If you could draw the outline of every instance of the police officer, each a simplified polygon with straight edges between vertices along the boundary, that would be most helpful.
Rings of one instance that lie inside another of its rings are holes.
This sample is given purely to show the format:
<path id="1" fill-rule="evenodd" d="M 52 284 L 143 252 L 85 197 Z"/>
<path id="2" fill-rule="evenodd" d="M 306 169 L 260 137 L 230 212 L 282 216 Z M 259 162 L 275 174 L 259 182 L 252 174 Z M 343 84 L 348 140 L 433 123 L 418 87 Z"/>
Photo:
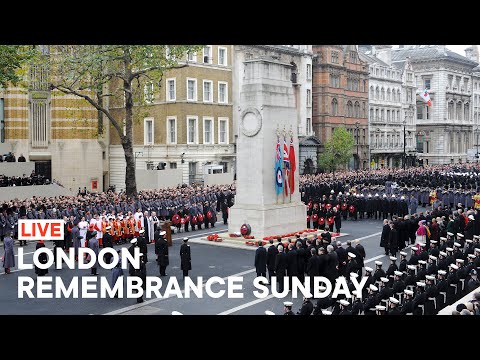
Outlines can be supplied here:
<path id="1" fill-rule="evenodd" d="M 188 276 L 188 272 L 192 269 L 191 262 L 191 251 L 190 247 L 187 243 L 189 239 L 188 240 L 188 236 L 183 238 L 183 243 L 180 248 L 180 250 L 181 270 L 183 271 L 183 278 L 187 277 Z"/>

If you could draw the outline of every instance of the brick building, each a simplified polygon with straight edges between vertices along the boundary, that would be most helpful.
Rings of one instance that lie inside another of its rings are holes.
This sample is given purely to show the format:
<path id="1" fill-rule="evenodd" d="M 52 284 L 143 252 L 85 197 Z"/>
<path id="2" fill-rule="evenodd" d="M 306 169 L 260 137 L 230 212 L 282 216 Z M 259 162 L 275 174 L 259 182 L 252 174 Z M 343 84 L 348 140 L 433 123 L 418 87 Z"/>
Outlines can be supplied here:
<path id="1" fill-rule="evenodd" d="M 354 136 L 355 144 L 350 162 L 347 167 L 351 169 L 369 169 L 368 102 L 368 64 L 360 59 L 356 45 L 313 45 L 313 75 L 312 96 L 313 108 L 312 113 L 314 133 L 323 144 L 332 136 L 333 130 L 337 127 L 344 127 Z"/>

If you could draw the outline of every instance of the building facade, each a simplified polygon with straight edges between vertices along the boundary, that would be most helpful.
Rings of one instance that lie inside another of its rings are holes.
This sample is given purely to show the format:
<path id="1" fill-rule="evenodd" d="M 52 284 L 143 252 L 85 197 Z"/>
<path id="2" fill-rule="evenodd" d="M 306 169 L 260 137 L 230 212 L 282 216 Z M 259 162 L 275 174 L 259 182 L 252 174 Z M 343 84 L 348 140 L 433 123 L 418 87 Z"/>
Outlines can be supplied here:
<path id="1" fill-rule="evenodd" d="M 415 151 L 415 123 L 414 119 L 415 109 L 415 95 L 416 91 L 414 74 L 411 64 L 408 60 L 401 64 L 392 65 L 392 45 L 376 45 L 360 48 L 360 58 L 369 64 L 369 127 L 371 168 L 398 168 L 403 166 L 404 162 L 406 166 L 414 165 Z"/>
<path id="2" fill-rule="evenodd" d="M 480 65 L 472 69 L 472 92 L 474 132 L 474 136 L 473 151 L 474 156 L 469 158 L 472 161 L 479 162 L 480 158 L 480 103 Z M 473 45 L 465 50 L 466 56 L 469 59 L 478 63 L 480 59 L 479 58 L 479 53 L 477 45 Z"/>
<path id="3" fill-rule="evenodd" d="M 369 72 L 367 63 L 360 59 L 356 45 L 313 45 L 313 97 L 312 101 L 313 107 L 313 131 L 323 144 L 331 137 L 335 127 L 344 127 L 354 136 L 355 144 L 351 160 L 348 165 L 348 169 L 369 169 L 368 104 Z"/>
<path id="4" fill-rule="evenodd" d="M 433 105 L 429 107 L 418 95 L 416 99 L 416 129 L 417 157 L 423 165 L 445 164 L 467 162 L 467 150 L 473 148 L 473 127 L 474 121 L 472 99 L 472 72 L 478 63 L 447 49 L 444 45 L 401 46 L 392 51 L 392 64 L 402 63 L 409 57 L 415 74 L 416 84 L 419 91 L 428 90 Z"/>
<path id="5" fill-rule="evenodd" d="M 312 124 L 312 45 L 238 45 L 234 47 L 233 96 L 234 111 L 233 114 L 234 136 L 238 136 L 238 125 L 239 119 L 242 109 L 235 105 L 240 103 L 240 95 L 242 90 L 243 84 L 245 61 L 262 58 L 269 59 L 273 59 L 291 65 L 292 74 L 291 79 L 294 92 L 297 112 L 297 128 L 299 139 L 299 168 L 300 174 L 311 173 L 316 172 L 317 154 L 320 141 L 314 135 Z"/>
<path id="6" fill-rule="evenodd" d="M 224 172 L 231 172 L 234 165 L 234 156 L 232 113 L 232 45 L 207 45 L 200 52 L 188 54 L 184 59 L 179 59 L 178 64 L 189 63 L 186 67 L 168 70 L 164 74 L 160 84 L 142 83 L 144 101 L 134 105 L 133 148 L 136 159 L 136 170 L 156 169 L 159 163 L 165 163 L 167 169 L 181 169 L 183 183 L 202 182 L 205 165 L 222 165 Z M 116 129 L 110 127 L 110 183 L 120 190 L 125 188 L 125 162 L 123 150 Z M 109 109 L 117 118 L 121 118 L 124 108 L 118 101 L 109 104 Z"/>
<path id="7" fill-rule="evenodd" d="M 17 158 L 22 154 L 29 161 L 35 162 L 35 168 L 36 172 L 58 182 L 67 188 L 75 192 L 80 188 L 93 192 L 103 191 L 108 185 L 108 147 L 107 134 L 104 130 L 106 125 L 93 107 L 84 100 L 72 95 L 67 95 L 49 89 L 49 72 L 47 67 L 36 66 L 29 69 L 26 73 L 28 88 L 18 87 L 10 87 L 0 90 L 0 120 L 2 120 L 2 133 L 0 145 L 0 153 L 13 152 Z M 47 45 L 42 47 L 45 56 L 49 53 Z"/>

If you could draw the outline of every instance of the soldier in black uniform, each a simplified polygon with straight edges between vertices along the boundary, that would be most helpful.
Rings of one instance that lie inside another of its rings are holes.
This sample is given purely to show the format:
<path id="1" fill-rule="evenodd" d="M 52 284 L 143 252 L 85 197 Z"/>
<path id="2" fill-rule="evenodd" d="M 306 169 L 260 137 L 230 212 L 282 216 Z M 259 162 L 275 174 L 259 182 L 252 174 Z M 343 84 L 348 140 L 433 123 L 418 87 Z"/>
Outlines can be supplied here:
<path id="1" fill-rule="evenodd" d="M 368 289 L 370 285 L 375 285 L 375 281 L 373 275 L 372 276 L 373 270 L 373 269 L 369 267 L 365 267 L 365 275 L 363 276 L 367 277 L 367 279 L 363 288 L 362 293 L 362 298 L 364 299 L 367 297 L 368 293 Z"/>
<path id="2" fill-rule="evenodd" d="M 159 265 L 160 275 L 161 276 L 166 276 L 166 268 L 169 264 L 168 245 L 168 244 L 164 236 L 167 233 L 164 231 L 160 231 L 158 235 L 158 238 L 155 243 L 155 253 L 157 256 L 157 264 Z"/>
<path id="3" fill-rule="evenodd" d="M 437 288 L 435 284 L 434 285 L 435 276 L 433 275 L 426 275 L 426 284 L 425 293 L 426 297 L 425 308 L 425 315 L 434 315 L 436 314 L 435 305 L 435 301 L 432 299 L 436 299 L 437 295 Z"/>
<path id="4" fill-rule="evenodd" d="M 187 243 L 189 239 L 186 237 L 184 238 L 183 239 L 183 243 L 180 248 L 180 250 L 181 270 L 183 271 L 183 278 L 187 277 L 188 276 L 188 272 L 192 269 L 191 262 L 191 252 L 190 247 Z"/>
<path id="5" fill-rule="evenodd" d="M 299 315 L 311 315 L 314 309 L 313 303 L 311 301 L 311 295 L 308 295 L 303 298 L 303 302 L 302 307 L 298 313 L 296 314 Z"/>
<path id="6" fill-rule="evenodd" d="M 343 299 L 339 300 L 339 311 L 338 315 L 352 315 L 352 312 L 349 310 L 350 304 L 347 300 Z"/>
<path id="7" fill-rule="evenodd" d="M 447 266 L 448 266 L 455 263 L 455 258 L 453 254 L 453 248 L 449 247 L 448 246 L 446 250 L 447 254 L 446 260 L 447 262 Z"/>
<path id="8" fill-rule="evenodd" d="M 416 292 L 415 296 L 413 300 L 413 307 L 414 311 L 413 314 L 416 315 L 423 315 L 423 310 L 422 312 L 421 306 L 424 306 L 426 301 L 425 288 L 426 284 L 423 282 L 416 282 Z"/>
<path id="9" fill-rule="evenodd" d="M 390 279 L 393 279 L 395 270 L 398 270 L 398 267 L 396 263 L 397 258 L 393 256 L 390 256 L 390 259 L 391 263 L 386 273 L 386 277 Z M 392 281 L 388 284 L 390 284 L 390 288 L 391 287 L 393 283 Z"/>
<path id="10" fill-rule="evenodd" d="M 401 313 L 398 308 L 399 302 L 399 300 L 394 297 L 390 297 L 389 300 L 389 310 L 387 311 L 387 315 L 401 315 Z"/>
<path id="11" fill-rule="evenodd" d="M 386 300 L 393 295 L 393 291 L 392 290 L 389 286 L 388 283 L 390 282 L 388 278 L 386 277 L 381 277 L 379 293 L 378 297 L 379 301 L 384 300 Z"/>
<path id="12" fill-rule="evenodd" d="M 403 293 L 403 292 L 405 288 L 405 284 L 403 280 L 402 279 L 403 273 L 397 270 L 397 271 L 394 272 L 394 279 L 392 288 L 393 296 L 397 296 L 397 294 Z"/>
<path id="13" fill-rule="evenodd" d="M 426 268 L 427 262 L 423 260 L 419 260 L 419 265 L 416 276 L 416 282 L 425 280 L 425 276 L 427 275 L 427 271 Z"/>
<path id="14" fill-rule="evenodd" d="M 407 275 L 405 278 L 405 287 L 412 285 L 413 286 L 415 285 L 416 277 L 415 273 L 416 267 L 415 265 L 407 265 Z"/>
<path id="15" fill-rule="evenodd" d="M 415 245 L 412 245 L 411 250 L 411 256 L 408 262 L 408 265 L 418 265 L 418 260 L 420 260 L 420 259 L 419 255 L 416 254 L 417 248 Z"/>
<path id="16" fill-rule="evenodd" d="M 109 231 L 111 228 L 110 224 L 109 226 L 106 227 L 106 231 L 103 235 L 102 244 L 104 249 L 105 248 L 113 248 L 113 240 L 112 236 Z M 108 264 L 110 263 L 112 258 L 112 254 L 108 253 L 106 254 L 105 255 L 105 263 Z"/>
<path id="17" fill-rule="evenodd" d="M 457 265 L 453 263 L 449 265 L 449 273 L 447 279 L 447 304 L 450 305 L 454 302 L 456 301 L 459 283 L 456 272 L 458 270 L 458 266 Z"/>
<path id="18" fill-rule="evenodd" d="M 292 310 L 293 303 L 288 301 L 287 301 L 285 302 L 284 303 L 284 315 L 295 315 Z"/>
<path id="19" fill-rule="evenodd" d="M 428 251 L 428 254 L 433 256 L 438 257 L 440 249 L 437 247 L 437 241 L 433 240 L 430 240 L 430 247 Z"/>
<path id="20" fill-rule="evenodd" d="M 438 280 L 436 285 L 437 289 L 437 311 L 439 311 L 445 307 L 447 305 L 446 296 L 448 288 L 448 284 L 445 278 L 445 277 L 447 273 L 445 270 L 438 270 Z"/>
<path id="21" fill-rule="evenodd" d="M 139 236 L 137 239 L 137 243 L 140 249 L 140 251 L 143 255 L 144 262 L 147 263 L 148 261 L 148 254 L 147 241 L 145 237 L 145 231 L 144 229 L 140 229 L 139 232 Z"/>
<path id="22" fill-rule="evenodd" d="M 404 292 L 404 297 L 403 304 L 401 308 L 400 312 L 402 315 L 413 314 L 414 309 L 413 302 L 413 298 L 414 292 L 411 290 L 405 289 Z"/>
<path id="23" fill-rule="evenodd" d="M 351 291 L 352 297 L 351 314 L 354 315 L 359 315 L 360 313 L 363 309 L 363 305 L 360 298 L 359 299 L 357 290 Z"/>
<path id="24" fill-rule="evenodd" d="M 363 303 L 364 314 L 367 315 L 374 315 L 375 313 L 375 306 L 378 305 L 379 301 L 377 296 L 378 290 L 377 286 L 376 286 L 372 284 L 368 287 L 368 296 L 365 300 L 364 305 Z"/>
<path id="25" fill-rule="evenodd" d="M 426 273 L 428 275 L 434 275 L 436 274 L 438 269 L 436 264 L 437 262 L 437 257 L 433 255 L 429 255 L 428 265 Z"/>
<path id="26" fill-rule="evenodd" d="M 407 258 L 407 253 L 402 251 L 401 253 L 400 251 L 400 261 L 398 269 L 401 272 L 406 272 L 408 263 Z"/>
<path id="27" fill-rule="evenodd" d="M 385 271 L 382 268 L 382 262 L 380 261 L 375 261 L 376 271 L 375 269 L 374 278 L 375 282 L 379 282 L 381 281 L 380 279 L 381 277 L 385 277 L 386 275 Z"/>

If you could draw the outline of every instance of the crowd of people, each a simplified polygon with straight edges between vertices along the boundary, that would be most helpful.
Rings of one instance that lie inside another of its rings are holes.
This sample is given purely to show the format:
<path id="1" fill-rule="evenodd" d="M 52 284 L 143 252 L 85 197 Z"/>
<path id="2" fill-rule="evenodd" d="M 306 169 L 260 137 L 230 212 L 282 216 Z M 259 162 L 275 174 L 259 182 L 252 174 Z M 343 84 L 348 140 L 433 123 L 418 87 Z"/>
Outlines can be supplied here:
<path id="1" fill-rule="evenodd" d="M 18 159 L 17 161 L 15 155 L 13 152 L 10 152 L 6 154 L 0 154 L 0 162 L 26 162 L 26 158 L 21 154 Z"/>
<path id="2" fill-rule="evenodd" d="M 0 175 L 0 187 L 19 186 L 43 185 L 50 185 L 50 180 L 44 176 L 39 174 L 37 174 L 33 171 L 28 177 L 25 173 L 23 176 L 13 176 L 9 177 L 4 175 Z"/>

